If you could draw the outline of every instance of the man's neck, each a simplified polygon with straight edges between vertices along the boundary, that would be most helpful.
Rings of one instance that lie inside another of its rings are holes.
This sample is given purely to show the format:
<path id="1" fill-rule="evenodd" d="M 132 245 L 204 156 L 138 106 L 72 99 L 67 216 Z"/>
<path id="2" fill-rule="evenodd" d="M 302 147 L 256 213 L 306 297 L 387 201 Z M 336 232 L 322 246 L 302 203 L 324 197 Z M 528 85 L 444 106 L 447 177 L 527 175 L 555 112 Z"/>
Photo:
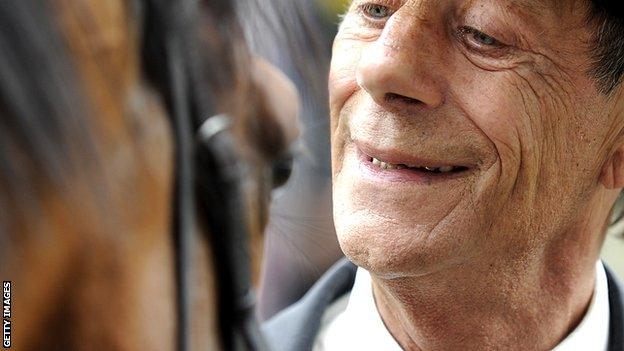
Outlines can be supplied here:
<path id="1" fill-rule="evenodd" d="M 511 263 L 476 262 L 423 276 L 385 280 L 372 275 L 375 299 L 380 314 L 389 331 L 405 350 L 470 350 L 493 349 L 518 350 L 546 350 L 554 347 L 578 325 L 585 313 L 593 295 L 595 274 L 595 259 L 589 258 L 572 261 L 566 260 L 522 260 Z"/>

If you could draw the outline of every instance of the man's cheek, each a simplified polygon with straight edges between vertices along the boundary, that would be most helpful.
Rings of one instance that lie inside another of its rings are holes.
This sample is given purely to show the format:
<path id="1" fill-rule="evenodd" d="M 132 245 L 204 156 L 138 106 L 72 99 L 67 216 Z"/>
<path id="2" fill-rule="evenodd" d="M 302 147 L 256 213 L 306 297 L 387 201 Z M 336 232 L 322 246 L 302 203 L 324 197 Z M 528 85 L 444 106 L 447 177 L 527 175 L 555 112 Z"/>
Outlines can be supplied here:
<path id="1" fill-rule="evenodd" d="M 361 46 L 356 42 L 337 39 L 334 44 L 333 55 L 329 79 L 330 109 L 333 117 L 337 117 L 339 112 L 351 95 L 353 95 L 359 88 L 356 79 L 356 74 L 360 59 Z"/>
<path id="2" fill-rule="evenodd" d="M 340 114 L 340 112 L 349 98 L 357 91 L 359 87 L 355 79 L 355 70 L 348 67 L 342 67 L 340 68 L 332 68 L 330 79 L 330 87 L 329 91 L 330 97 L 330 110 L 332 118 L 337 118 Z"/>
<path id="3" fill-rule="evenodd" d="M 470 121 L 483 133 L 484 145 L 488 143 L 494 147 L 484 150 L 484 159 L 490 160 L 486 164 L 492 164 L 496 159 L 501 167 L 501 177 L 506 178 L 515 177 L 522 162 L 524 142 L 523 130 L 530 130 L 530 98 L 522 96 L 523 92 L 518 91 L 518 87 L 513 85 L 506 79 L 494 78 L 490 76 L 484 76 L 477 81 L 467 81 L 469 83 L 456 90 L 459 106 L 466 114 Z"/>
<path id="4" fill-rule="evenodd" d="M 579 153 L 580 135 L 577 131 L 578 117 L 581 113 L 582 106 L 572 107 L 572 101 L 581 101 L 567 94 L 565 90 L 559 85 L 555 85 L 544 77 L 537 73 L 531 73 L 525 75 L 522 81 L 522 86 L 517 89 L 527 92 L 534 92 L 524 99 L 530 102 L 525 108 L 526 120 L 522 127 L 520 136 L 523 147 L 524 164 L 529 163 L 532 168 L 537 168 L 531 176 L 537 179 L 539 187 L 562 186 L 561 182 L 574 173 L 569 167 L 575 164 L 583 155 Z"/>

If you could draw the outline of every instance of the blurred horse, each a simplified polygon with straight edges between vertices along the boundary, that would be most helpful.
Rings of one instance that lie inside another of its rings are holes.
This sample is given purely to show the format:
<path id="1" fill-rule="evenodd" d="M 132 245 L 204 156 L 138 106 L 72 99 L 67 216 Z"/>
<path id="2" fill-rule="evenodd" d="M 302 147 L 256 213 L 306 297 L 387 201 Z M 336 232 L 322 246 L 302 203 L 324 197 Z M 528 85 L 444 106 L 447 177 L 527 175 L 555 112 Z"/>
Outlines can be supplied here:
<path id="1" fill-rule="evenodd" d="M 219 349 L 232 347 L 220 309 L 230 296 L 219 295 L 218 263 L 214 240 L 225 233 L 216 232 L 206 219 L 214 209 L 201 206 L 197 193 L 190 207 L 180 211 L 182 160 L 193 161 L 197 157 L 194 142 L 184 137 L 172 116 L 180 114 L 175 91 L 176 66 L 168 66 L 162 51 L 172 50 L 189 70 L 187 90 L 191 100 L 189 128 L 195 132 L 211 115 L 228 115 L 233 124 L 231 130 L 246 168 L 244 203 L 240 219 L 250 231 L 252 244 L 259 242 L 266 220 L 271 189 L 283 183 L 287 175 L 288 147 L 297 135 L 293 120 L 297 110 L 295 89 L 278 71 L 249 53 L 232 6 L 225 0 L 189 1 L 129 0 L 31 0 L 0 3 L 0 277 L 13 283 L 12 345 L 15 350 L 130 350 Z M 197 220 L 189 226 L 194 240 L 187 253 L 195 264 L 191 272 L 176 270 L 179 241 L 173 234 L 186 212 L 197 213 Z M 176 319 L 182 306 L 178 301 L 186 293 L 189 315 Z M 192 290 L 183 292 L 176 286 L 183 275 Z M 193 193 L 203 180 L 187 174 Z M 167 40 L 170 35 L 180 38 L 173 49 Z"/>
<path id="2" fill-rule="evenodd" d="M 335 30 L 335 23 L 325 23 L 319 14 L 318 1 L 300 0 L 237 0 L 237 6 L 247 39 L 254 52 L 274 63 L 289 75 L 301 93 L 302 107 L 301 115 L 302 135 L 290 182 L 275 198 L 271 206 L 270 220 L 267 228 L 259 293 L 259 317 L 266 320 L 285 307 L 297 301 L 326 270 L 343 255 L 337 242 L 332 219 L 328 97 L 327 92 L 327 80 L 330 57 L 329 53 Z M 334 6 L 342 1 L 332 0 Z"/>

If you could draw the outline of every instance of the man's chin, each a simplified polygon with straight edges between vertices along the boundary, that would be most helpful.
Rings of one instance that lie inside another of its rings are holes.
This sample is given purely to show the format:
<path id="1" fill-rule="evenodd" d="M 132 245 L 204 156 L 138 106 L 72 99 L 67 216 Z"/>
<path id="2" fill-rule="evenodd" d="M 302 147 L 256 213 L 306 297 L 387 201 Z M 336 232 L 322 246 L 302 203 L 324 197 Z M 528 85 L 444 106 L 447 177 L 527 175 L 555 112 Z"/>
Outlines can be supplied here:
<path id="1" fill-rule="evenodd" d="M 405 277 L 423 276 L 443 269 L 459 259 L 460 250 L 453 249 L 453 244 L 441 237 L 431 240 L 425 238 L 432 238 L 431 233 L 413 231 L 408 234 L 398 235 L 389 232 L 381 233 L 375 230 L 367 231 L 359 229 L 356 234 L 337 228 L 338 237 L 341 248 L 346 257 L 356 265 L 365 269 L 375 276 L 385 279 L 393 279 Z"/>

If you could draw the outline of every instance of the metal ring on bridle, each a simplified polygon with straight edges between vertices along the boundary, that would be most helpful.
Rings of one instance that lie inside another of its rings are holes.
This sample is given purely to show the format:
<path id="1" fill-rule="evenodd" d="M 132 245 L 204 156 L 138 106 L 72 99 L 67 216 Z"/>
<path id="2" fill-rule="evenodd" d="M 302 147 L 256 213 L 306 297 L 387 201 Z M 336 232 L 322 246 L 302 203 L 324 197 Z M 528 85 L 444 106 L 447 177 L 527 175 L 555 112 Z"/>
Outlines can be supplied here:
<path id="1" fill-rule="evenodd" d="M 229 129 L 233 124 L 231 119 L 228 115 L 224 114 L 220 114 L 207 118 L 206 120 L 201 126 L 198 131 L 198 139 L 202 142 L 206 142 L 210 140 L 218 134 Z"/>

